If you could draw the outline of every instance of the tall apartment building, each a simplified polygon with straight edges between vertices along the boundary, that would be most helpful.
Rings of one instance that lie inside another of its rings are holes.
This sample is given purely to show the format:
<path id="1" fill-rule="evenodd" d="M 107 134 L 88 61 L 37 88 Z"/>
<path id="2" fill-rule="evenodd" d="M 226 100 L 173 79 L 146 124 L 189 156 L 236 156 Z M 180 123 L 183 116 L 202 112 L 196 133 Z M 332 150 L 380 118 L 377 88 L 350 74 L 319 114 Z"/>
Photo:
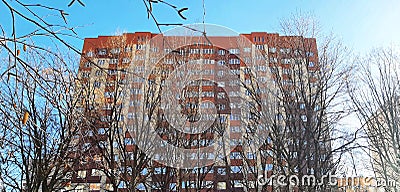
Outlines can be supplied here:
<path id="1" fill-rule="evenodd" d="M 295 96 L 297 81 L 310 85 L 309 92 L 303 94 L 313 97 L 314 84 L 318 79 L 318 57 L 315 39 L 295 36 L 281 36 L 275 33 L 255 32 L 233 36 L 201 36 L 177 35 L 167 36 L 146 32 L 125 33 L 119 36 L 103 36 L 85 39 L 79 69 L 81 84 L 84 89 L 81 93 L 81 110 L 85 114 L 88 127 L 82 127 L 81 135 L 76 137 L 80 147 L 74 150 L 82 162 L 72 166 L 75 171 L 71 178 L 70 188 L 79 191 L 103 191 L 110 190 L 127 191 L 131 189 L 142 191 L 272 191 L 274 186 L 262 185 L 257 180 L 261 174 L 267 177 L 289 170 L 294 172 L 314 174 L 316 163 L 304 160 L 316 158 L 311 144 L 307 148 L 307 135 L 303 134 L 305 128 L 298 130 L 294 128 L 312 124 L 313 115 L 318 109 L 318 104 L 310 105 Z M 189 149 L 204 148 L 202 153 L 184 153 L 185 157 L 181 158 L 164 159 L 169 149 L 162 141 L 179 148 Z M 174 122 L 174 118 L 179 118 L 176 113 L 168 114 L 168 110 L 179 111 L 188 123 Z M 148 126 L 153 126 L 161 141 L 152 136 L 148 138 Z M 170 99 L 174 105 L 163 107 L 159 106 L 163 99 Z M 204 125 L 195 124 L 200 119 L 204 120 L 209 128 L 198 128 Z M 260 113 L 261 108 L 267 108 L 268 117 Z M 270 95 L 283 95 L 284 97 L 273 100 Z M 258 145 L 251 144 L 261 137 L 262 143 Z M 322 149 L 329 150 L 331 145 L 325 143 Z M 139 143 L 138 138 L 145 138 L 145 145 Z M 166 82 L 170 76 L 176 77 L 173 81 Z M 223 135 L 227 135 L 227 139 L 216 140 Z M 252 136 L 253 140 L 246 141 L 247 136 Z M 171 124 L 180 124 L 178 129 Z M 170 95 L 163 97 L 170 90 Z M 256 129 L 265 130 L 258 133 Z M 179 109 L 170 109 L 175 106 Z"/>

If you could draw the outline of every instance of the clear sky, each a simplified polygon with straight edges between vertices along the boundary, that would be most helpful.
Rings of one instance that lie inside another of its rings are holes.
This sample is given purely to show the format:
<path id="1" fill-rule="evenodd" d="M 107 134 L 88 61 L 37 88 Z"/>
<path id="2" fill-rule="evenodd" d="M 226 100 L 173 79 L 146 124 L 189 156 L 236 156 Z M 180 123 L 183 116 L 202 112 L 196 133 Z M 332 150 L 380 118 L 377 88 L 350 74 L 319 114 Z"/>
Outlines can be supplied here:
<path id="1" fill-rule="evenodd" d="M 240 33 L 246 33 L 254 31 L 279 32 L 279 20 L 299 10 L 313 13 L 320 22 L 325 32 L 332 32 L 342 39 L 344 43 L 356 52 L 365 52 L 374 47 L 387 46 L 394 44 L 400 44 L 400 1 L 396 0 L 204 0 L 206 13 L 205 19 L 206 23 L 216 24 L 228 27 Z M 111 35 L 117 32 L 128 32 L 143 31 L 158 32 L 152 20 L 147 18 L 147 14 L 142 0 L 82 0 L 87 5 L 83 7 L 76 3 L 71 7 L 66 7 L 70 0 L 60 1 L 39 0 L 35 2 L 42 2 L 60 7 L 70 14 L 67 18 L 70 26 L 84 26 L 77 30 L 79 37 L 95 37 L 99 35 Z M 186 24 L 198 23 L 203 21 L 203 7 L 202 0 L 167 0 L 179 8 L 186 7 L 190 9 L 183 14 L 189 19 L 181 20 L 177 14 L 162 3 L 154 6 L 154 13 L 160 22 L 170 23 L 179 22 Z M 10 31 L 8 17 L 0 17 L 1 26 L 6 26 L 6 31 Z M 72 41 L 77 48 L 82 48 L 83 41 Z M 0 16 L 5 11 L 4 6 L 0 4 Z M 19 28 L 23 30 L 24 26 Z"/>
<path id="2" fill-rule="evenodd" d="M 365 52 L 373 47 L 386 46 L 393 44 L 400 44 L 400 1 L 396 0 L 233 0 L 205 0 L 205 6 L 206 14 L 204 22 L 226 26 L 240 33 L 247 33 L 253 31 L 279 32 L 279 20 L 299 10 L 313 13 L 320 22 L 325 32 L 332 32 L 343 40 L 346 45 L 358 52 Z M 66 10 L 70 13 L 69 20 L 71 25 L 87 25 L 77 31 L 81 37 L 94 37 L 98 35 L 106 35 L 113 34 L 117 31 L 131 32 L 140 31 L 158 32 L 152 20 L 148 20 L 142 0 L 122 0 L 118 1 L 100 0 L 84 0 L 87 6 L 83 8 L 76 4 Z M 202 0 L 172 0 L 171 3 L 179 7 L 186 7 L 190 9 L 183 14 L 189 19 L 181 20 L 177 14 L 166 6 L 159 4 L 154 7 L 154 13 L 160 22 L 181 22 L 185 24 L 203 22 L 203 7 Z"/>

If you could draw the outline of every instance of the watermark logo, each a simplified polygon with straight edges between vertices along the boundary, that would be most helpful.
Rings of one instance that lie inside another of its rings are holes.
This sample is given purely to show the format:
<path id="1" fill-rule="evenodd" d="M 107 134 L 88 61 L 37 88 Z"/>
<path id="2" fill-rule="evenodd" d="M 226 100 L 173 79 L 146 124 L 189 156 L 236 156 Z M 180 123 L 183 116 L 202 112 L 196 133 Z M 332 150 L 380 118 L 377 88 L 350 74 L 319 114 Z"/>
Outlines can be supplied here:
<path id="1" fill-rule="evenodd" d="M 257 180 L 258 184 L 263 186 L 266 185 L 272 186 L 273 185 L 282 186 L 286 186 L 290 185 L 295 186 L 316 186 L 329 185 L 334 186 L 338 184 L 337 180 L 335 176 L 336 175 L 327 174 L 329 175 L 323 175 L 319 180 L 313 175 L 304 175 L 300 177 L 297 175 L 292 175 L 288 176 L 284 175 L 272 175 L 266 179 L 264 175 L 259 175 Z"/>
<path id="2" fill-rule="evenodd" d="M 296 175 L 272 175 L 268 177 L 263 175 L 259 175 L 257 179 L 258 184 L 262 186 L 307 186 L 333 186 L 350 188 L 353 187 L 363 187 L 367 188 L 370 187 L 386 189 L 395 188 L 398 186 L 396 181 L 392 180 L 387 181 L 383 178 L 363 177 L 359 177 L 339 178 L 335 175 L 329 173 L 326 175 L 322 175 L 319 179 L 314 175 L 304 175 L 300 176 Z M 267 175 L 267 173 L 264 174 Z"/>
<path id="3" fill-rule="evenodd" d="M 125 122 L 138 147 L 154 160 L 171 167 L 180 168 L 193 168 L 211 165 L 223 157 L 228 155 L 237 145 L 257 150 L 267 139 L 267 123 L 259 122 L 267 119 L 267 111 L 269 89 L 272 84 L 268 63 L 261 53 L 248 38 L 222 26 L 197 24 L 180 27 L 154 37 L 147 42 L 144 49 L 136 52 L 135 59 L 131 65 L 129 81 L 127 92 L 131 98 L 126 102 L 128 107 L 126 112 L 130 118 L 126 118 Z M 139 78 L 144 79 L 144 83 L 136 83 Z M 231 134 L 231 130 L 235 130 L 235 134 Z"/>

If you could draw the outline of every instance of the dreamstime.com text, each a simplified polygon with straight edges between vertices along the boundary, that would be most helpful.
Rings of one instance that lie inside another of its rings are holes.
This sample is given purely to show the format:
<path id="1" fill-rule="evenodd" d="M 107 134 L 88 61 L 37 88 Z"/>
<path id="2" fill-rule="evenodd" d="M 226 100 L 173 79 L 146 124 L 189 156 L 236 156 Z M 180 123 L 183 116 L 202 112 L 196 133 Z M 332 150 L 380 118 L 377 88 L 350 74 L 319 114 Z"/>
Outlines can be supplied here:
<path id="1" fill-rule="evenodd" d="M 290 185 L 295 186 L 320 186 L 324 185 L 337 186 L 338 184 L 338 178 L 334 175 L 329 174 L 327 175 L 323 175 L 319 180 L 313 175 L 304 175 L 300 178 L 299 176 L 295 175 L 286 176 L 284 175 L 272 175 L 266 179 L 264 175 L 259 175 L 257 181 L 259 185 L 266 185 L 273 186 L 271 185 L 284 186 Z M 342 178 L 340 179 L 346 181 L 346 184 L 340 184 L 348 187 L 351 186 L 358 186 L 360 182 L 367 187 L 388 188 L 395 188 L 399 185 L 394 181 L 387 182 L 383 179 L 379 178 L 366 177 L 364 178 Z"/>

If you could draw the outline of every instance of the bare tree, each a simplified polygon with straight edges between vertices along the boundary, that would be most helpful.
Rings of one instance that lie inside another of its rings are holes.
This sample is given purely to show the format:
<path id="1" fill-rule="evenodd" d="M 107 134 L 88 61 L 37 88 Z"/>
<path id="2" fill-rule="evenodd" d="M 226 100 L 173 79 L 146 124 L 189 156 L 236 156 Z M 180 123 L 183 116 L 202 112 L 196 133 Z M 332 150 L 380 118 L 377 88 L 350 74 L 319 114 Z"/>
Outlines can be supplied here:
<path id="1" fill-rule="evenodd" d="M 399 173 L 400 169 L 400 153 L 399 149 L 400 143 L 400 133 L 398 125 L 399 113 L 399 84 L 400 80 L 399 75 L 399 53 L 393 48 L 383 48 L 374 50 L 364 58 L 357 60 L 359 72 L 354 80 L 350 81 L 349 90 L 358 117 L 363 126 L 364 131 L 368 139 L 367 149 L 369 152 L 373 170 L 378 180 L 383 180 L 386 184 L 382 183 L 382 185 L 388 191 L 395 191 L 399 190 L 398 185 L 400 181 Z M 395 185 L 397 182 L 397 189 Z"/>
<path id="2" fill-rule="evenodd" d="M 3 18 L 6 23 L 0 23 L 0 46 L 1 50 L 7 52 L 9 56 L 17 59 L 13 59 L 14 62 L 8 62 L 7 68 L 3 71 L 0 72 L 1 77 L 8 74 L 13 68 L 17 67 L 17 61 L 25 65 L 29 68 L 29 63 L 21 58 L 17 58 L 21 52 L 28 49 L 32 49 L 43 54 L 52 54 L 56 57 L 58 53 L 52 51 L 49 47 L 49 42 L 55 43 L 59 46 L 62 46 L 77 54 L 82 52 L 69 41 L 72 39 L 81 39 L 76 32 L 76 29 L 80 26 L 70 26 L 68 23 L 68 18 L 69 14 L 67 10 L 54 6 L 49 3 L 33 3 L 22 0 L 18 0 L 14 1 L 10 0 L 2 0 L 0 6 L 4 6 L 7 11 L 3 14 Z M 142 0 L 146 8 L 145 10 L 148 14 L 148 19 L 152 19 L 162 33 L 160 26 L 177 25 L 183 25 L 179 23 L 160 23 L 156 18 L 153 7 L 158 6 L 155 4 L 161 4 L 176 12 L 178 17 L 181 19 L 187 19 L 183 14 L 189 8 L 179 8 L 167 1 L 161 0 Z M 72 0 L 64 2 L 70 7 L 75 4 L 79 4 L 81 6 L 85 6 L 84 0 Z M 20 25 L 28 26 L 32 30 L 18 30 Z M 9 25 L 12 30 L 7 30 Z"/>
<path id="3" fill-rule="evenodd" d="M 81 156 L 82 162 L 73 167 L 85 173 L 83 179 L 76 175 L 72 181 L 78 185 L 86 184 L 88 180 L 92 180 L 93 188 L 99 188 L 109 191 L 116 191 L 120 188 L 133 192 L 139 188 L 149 187 L 147 181 L 148 177 L 153 170 L 148 166 L 150 161 L 149 152 L 144 149 L 139 149 L 137 145 L 137 138 L 147 137 L 148 133 L 144 132 L 143 128 L 148 122 L 144 119 L 153 119 L 152 115 L 156 116 L 156 105 L 159 101 L 156 92 L 161 86 L 143 77 L 144 61 L 135 60 L 135 58 L 143 58 L 147 50 L 146 46 L 149 39 L 143 39 L 140 44 L 133 44 L 123 35 L 109 37 L 101 46 L 106 53 L 106 57 L 82 58 L 79 71 L 81 76 L 80 85 L 83 89 L 80 106 L 85 112 L 86 126 L 78 136 L 82 148 L 86 153 Z M 143 92 L 142 86 L 146 87 Z M 90 50 L 91 53 L 97 50 Z"/>
<path id="4" fill-rule="evenodd" d="M 101 106 L 106 114 L 94 109 L 96 103 L 91 103 L 89 110 L 82 108 L 82 101 L 88 102 L 94 98 L 96 92 L 93 86 L 83 87 L 81 81 L 76 88 L 74 74 L 66 69 L 72 65 L 59 66 L 61 62 L 65 62 L 63 56 L 49 48 L 48 42 L 54 42 L 67 48 L 71 51 L 80 54 L 80 50 L 69 43 L 68 39 L 78 37 L 74 27 L 69 26 L 67 20 L 68 14 L 65 10 L 45 4 L 37 3 L 33 4 L 22 1 L 9 1 L 5 0 L 0 4 L 10 11 L 2 15 L 8 18 L 11 26 L 11 31 L 5 30 L 7 24 L 0 24 L 1 32 L 0 39 L 1 53 L 7 66 L 2 66 L 0 76 L 2 80 L 1 93 L 3 95 L 1 115 L 5 120 L 2 124 L 2 135 L 0 144 L 5 145 L 15 144 L 4 149 L 6 156 L 2 156 L 3 164 L 0 176 L 8 189 L 35 191 L 54 191 L 65 187 L 68 180 L 67 176 L 71 171 L 74 177 L 84 175 L 81 168 L 87 166 L 88 161 L 97 161 L 102 160 L 103 170 L 115 190 L 122 182 L 133 191 L 140 183 L 144 183 L 147 173 L 141 172 L 149 159 L 141 151 L 134 147 L 133 140 L 122 124 L 121 120 L 124 116 L 120 102 L 125 95 L 121 91 L 125 75 L 127 71 L 118 67 L 105 69 L 99 66 L 95 67 L 102 73 L 106 73 L 115 77 L 113 85 L 108 82 L 108 87 L 114 87 L 109 92 L 111 96 L 107 102 L 107 106 Z M 167 6 L 177 12 L 179 18 L 186 19 L 183 14 L 188 8 L 179 9 L 166 1 L 151 1 L 143 0 L 148 12 L 158 27 L 172 24 L 162 24 L 157 21 L 152 10 L 153 4 L 159 3 Z M 109 127 L 100 138 L 96 135 L 92 136 L 93 142 L 80 142 L 79 138 L 87 137 L 95 131 L 99 131 L 99 122 L 106 126 L 101 128 Z M 116 145 L 115 149 L 93 151 L 92 146 L 101 147 L 103 143 L 98 143 L 106 135 L 109 142 Z M 17 31 L 19 25 L 28 25 L 32 27 L 32 31 Z M 71 6 L 75 3 L 85 6 L 82 0 L 71 0 L 67 6 Z M 87 62 L 96 65 L 87 55 L 81 55 Z M 80 154 L 80 149 L 91 154 L 86 156 Z M 71 164 L 78 165 L 78 169 L 70 168 Z M 55 63 L 46 63 L 46 59 L 51 59 Z M 54 136 L 55 140 L 50 140 L 49 134 Z M 29 51 L 29 57 L 22 57 Z M 115 160 L 116 155 L 120 155 L 120 159 Z M 82 96 L 88 96 L 87 100 L 82 99 Z M 85 129 L 77 131 L 78 126 Z M 102 121 L 104 116 L 111 117 Z M 157 97 L 151 97 L 156 103 Z M 18 118 L 23 118 L 22 125 Z M 45 63 L 46 69 L 40 64 Z M 118 53 L 112 56 L 118 58 Z M 12 130 L 17 126 L 18 130 Z M 110 74 L 115 72 L 119 75 Z"/>
<path id="5" fill-rule="evenodd" d="M 267 54 L 274 83 L 272 107 L 275 112 L 275 116 L 266 116 L 260 114 L 261 119 L 268 119 L 265 126 L 269 127 L 271 142 L 266 141 L 266 146 L 262 156 L 266 159 L 271 156 L 273 160 L 273 168 L 265 169 L 265 178 L 272 174 L 286 176 L 285 185 L 278 185 L 276 177 L 272 184 L 273 190 L 286 191 L 296 189 L 303 191 L 325 191 L 336 187 L 328 185 L 328 179 L 323 175 L 336 174 L 341 155 L 352 148 L 352 144 L 356 138 L 357 132 L 346 135 L 340 129 L 338 122 L 350 113 L 343 104 L 347 101 L 345 87 L 346 78 L 351 74 L 352 67 L 345 64 L 348 53 L 345 47 L 331 35 L 324 37 L 319 35 L 320 28 L 311 16 L 298 13 L 280 22 L 284 37 L 267 39 L 269 45 L 268 50 L 264 50 Z M 302 178 L 312 174 L 314 181 L 303 183 Z M 264 105 L 259 101 L 260 107 L 269 107 Z M 293 174 L 297 179 L 289 179 Z M 267 189 L 268 185 L 263 188 Z"/>
<path id="6" fill-rule="evenodd" d="M 8 62 L 5 70 L 1 72 L 1 78 L 19 65 L 24 64 L 28 69 L 31 67 L 29 62 L 22 57 L 18 57 L 20 53 L 29 49 L 33 50 L 44 55 L 52 54 L 55 58 L 59 53 L 51 51 L 55 49 L 49 49 L 50 42 L 55 42 L 59 45 L 61 45 L 78 54 L 80 53 L 79 49 L 75 48 L 68 42 L 68 38 L 78 38 L 74 27 L 68 27 L 67 20 L 68 13 L 64 10 L 44 4 L 37 3 L 33 4 L 18 0 L 14 1 L 3 0 L 0 5 L 5 7 L 8 12 L 5 12 L 3 16 L 4 21 L 10 23 L 4 23 L 0 24 L 1 33 L 0 38 L 0 44 L 1 50 L 6 52 L 11 57 L 13 62 Z M 32 30 L 17 30 L 21 24 L 32 28 Z M 72 0 L 69 5 L 70 7 L 76 0 Z M 7 26 L 11 26 L 11 31 L 7 30 Z M 79 3 L 84 6 L 84 4 L 79 0 Z"/>
<path id="7" fill-rule="evenodd" d="M 80 126 L 78 120 L 80 116 L 75 110 L 78 100 L 75 96 L 75 73 L 67 69 L 76 61 L 72 58 L 60 56 L 56 57 L 51 54 L 39 54 L 29 50 L 18 57 L 17 66 L 9 71 L 8 79 L 4 76 L 1 80 L 1 104 L 0 115 L 2 119 L 0 136 L 1 152 L 0 177 L 6 191 L 53 191 L 62 189 L 67 185 L 70 168 L 74 160 L 69 152 L 75 147 L 72 137 Z M 30 64 L 29 68 L 20 62 L 19 57 Z M 14 63 L 13 59 L 8 61 Z"/>

